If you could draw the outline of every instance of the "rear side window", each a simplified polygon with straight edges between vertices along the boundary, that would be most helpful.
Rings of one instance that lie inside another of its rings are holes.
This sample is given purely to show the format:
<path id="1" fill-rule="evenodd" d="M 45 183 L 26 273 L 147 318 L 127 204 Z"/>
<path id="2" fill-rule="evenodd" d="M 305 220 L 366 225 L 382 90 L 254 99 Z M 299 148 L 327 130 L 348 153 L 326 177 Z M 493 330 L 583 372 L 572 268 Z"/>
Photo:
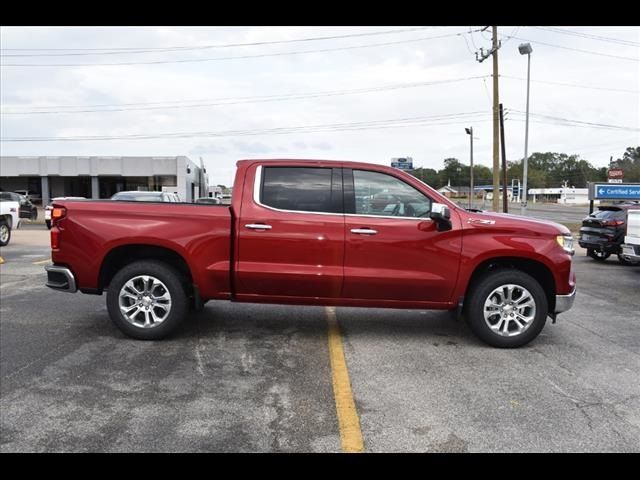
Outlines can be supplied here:
<path id="1" fill-rule="evenodd" d="M 262 204 L 278 209 L 311 212 L 341 213 L 341 178 L 339 169 L 307 167 L 263 167 L 262 181 L 260 199 Z"/>

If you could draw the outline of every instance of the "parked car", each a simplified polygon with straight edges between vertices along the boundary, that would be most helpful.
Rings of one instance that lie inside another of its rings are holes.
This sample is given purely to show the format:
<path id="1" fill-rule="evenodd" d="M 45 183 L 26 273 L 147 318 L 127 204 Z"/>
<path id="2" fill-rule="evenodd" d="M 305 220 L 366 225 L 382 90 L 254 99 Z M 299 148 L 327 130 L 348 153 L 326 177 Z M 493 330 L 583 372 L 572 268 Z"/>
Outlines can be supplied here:
<path id="1" fill-rule="evenodd" d="M 551 222 L 496 213 L 466 211 L 406 172 L 386 166 L 355 162 L 283 160 L 244 160 L 238 162 L 231 206 L 123 202 L 116 210 L 109 201 L 55 201 L 51 242 L 53 264 L 46 267 L 48 287 L 66 292 L 107 293 L 106 303 L 111 321 L 129 337 L 148 340 L 166 337 L 185 319 L 189 308 L 198 309 L 209 299 L 242 302 L 451 310 L 463 316 L 480 339 L 496 347 L 517 347 L 532 341 L 541 332 L 548 316 L 554 319 L 573 305 L 577 282 L 572 269 L 573 239 L 567 227 Z M 413 205 L 384 215 L 363 213 L 355 192 L 361 192 L 363 185 L 393 194 L 395 198 Z"/>
<path id="2" fill-rule="evenodd" d="M 154 202 L 174 202 L 172 203 L 180 202 L 179 196 L 176 194 L 171 192 L 149 191 L 122 191 L 115 194 L 111 197 L 111 200 L 137 201 Z"/>
<path id="3" fill-rule="evenodd" d="M 0 198 L 0 246 L 7 246 L 11 238 L 12 228 L 18 228 L 20 223 L 19 210 L 20 206 L 19 202 L 2 198 Z"/>
<path id="4" fill-rule="evenodd" d="M 45 207 L 44 212 L 45 223 L 48 229 L 51 229 L 51 212 L 53 208 L 52 203 L 56 201 L 65 200 L 86 200 L 86 197 L 76 197 L 70 196 L 68 197 L 56 197 L 52 199 L 50 204 Z"/>
<path id="5" fill-rule="evenodd" d="M 35 204 L 41 202 L 41 195 L 35 192 L 31 192 L 28 190 L 14 190 L 14 192 L 19 194 L 25 197 L 33 203 Z"/>
<path id="6" fill-rule="evenodd" d="M 211 204 L 218 205 L 222 204 L 221 199 L 220 199 L 216 197 L 203 197 L 196 199 L 195 203 L 204 204 Z"/>
<path id="7" fill-rule="evenodd" d="M 37 208 L 28 198 L 21 194 L 14 192 L 0 192 L 0 199 L 14 201 L 19 203 L 19 217 L 22 218 L 32 220 L 32 221 L 37 219 Z"/>
<path id="8" fill-rule="evenodd" d="M 622 246 L 622 255 L 630 262 L 640 264 L 640 205 L 638 209 L 627 209 L 626 231 L 623 245 Z"/>
<path id="9" fill-rule="evenodd" d="M 580 229 L 578 242 L 581 247 L 587 249 L 587 255 L 598 261 L 604 261 L 613 254 L 617 255 L 619 262 L 626 265 L 635 264 L 635 261 L 627 259 L 622 253 L 622 242 L 623 244 L 626 228 L 626 214 L 629 209 L 636 209 L 640 207 L 637 203 L 622 203 L 615 205 L 600 205 L 595 212 L 584 218 Z"/>

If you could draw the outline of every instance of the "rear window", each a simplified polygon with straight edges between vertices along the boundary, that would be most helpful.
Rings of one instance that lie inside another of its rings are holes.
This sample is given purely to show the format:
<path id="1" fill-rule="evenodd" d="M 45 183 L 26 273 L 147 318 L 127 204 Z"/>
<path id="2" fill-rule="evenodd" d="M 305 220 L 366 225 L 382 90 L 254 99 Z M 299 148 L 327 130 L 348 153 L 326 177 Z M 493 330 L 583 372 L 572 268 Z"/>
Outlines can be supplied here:
<path id="1" fill-rule="evenodd" d="M 625 220 L 625 211 L 619 209 L 611 210 L 607 209 L 605 210 L 600 210 L 592 214 L 592 216 L 600 220 Z"/>
<path id="2" fill-rule="evenodd" d="M 333 182 L 334 187 L 332 190 L 332 168 L 298 167 L 264 167 L 260 199 L 262 204 L 279 209 L 312 212 L 338 213 L 336 206 L 335 197 L 342 194 Z"/>

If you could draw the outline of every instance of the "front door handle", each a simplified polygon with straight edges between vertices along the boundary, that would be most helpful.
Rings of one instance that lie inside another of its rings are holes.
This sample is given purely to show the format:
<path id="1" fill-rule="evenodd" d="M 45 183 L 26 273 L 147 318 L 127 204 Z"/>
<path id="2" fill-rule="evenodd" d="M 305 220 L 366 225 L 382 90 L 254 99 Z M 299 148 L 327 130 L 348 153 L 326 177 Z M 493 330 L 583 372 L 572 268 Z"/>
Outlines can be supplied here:
<path id="1" fill-rule="evenodd" d="M 373 235 L 377 234 L 377 231 L 372 229 L 366 228 L 360 228 L 358 229 L 351 229 L 351 233 L 366 235 Z"/>
<path id="2" fill-rule="evenodd" d="M 268 230 L 272 229 L 272 226 L 271 225 L 261 224 L 246 224 L 245 227 L 246 228 L 257 230 Z"/>

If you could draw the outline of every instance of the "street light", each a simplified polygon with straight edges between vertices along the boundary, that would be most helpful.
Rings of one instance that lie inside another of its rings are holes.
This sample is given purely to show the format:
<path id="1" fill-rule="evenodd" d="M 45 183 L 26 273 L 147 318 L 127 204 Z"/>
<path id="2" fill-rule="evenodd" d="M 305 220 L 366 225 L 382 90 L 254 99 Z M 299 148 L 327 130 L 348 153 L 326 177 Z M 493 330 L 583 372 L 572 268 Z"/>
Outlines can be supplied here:
<path id="1" fill-rule="evenodd" d="M 469 208 L 472 208 L 472 200 L 474 192 L 474 174 L 473 167 L 474 169 L 473 162 L 473 129 L 474 128 L 470 127 L 465 129 L 466 133 L 470 136 L 470 183 L 469 204 Z"/>
<path id="2" fill-rule="evenodd" d="M 523 165 L 523 194 L 521 198 L 523 198 L 521 205 L 521 214 L 526 216 L 527 202 L 527 182 L 528 160 L 528 140 L 529 118 L 529 103 L 530 81 L 530 59 L 532 51 L 532 46 L 528 43 L 522 43 L 518 48 L 521 55 L 527 55 L 528 59 L 527 80 L 526 112 L 525 127 L 525 141 Z"/>

